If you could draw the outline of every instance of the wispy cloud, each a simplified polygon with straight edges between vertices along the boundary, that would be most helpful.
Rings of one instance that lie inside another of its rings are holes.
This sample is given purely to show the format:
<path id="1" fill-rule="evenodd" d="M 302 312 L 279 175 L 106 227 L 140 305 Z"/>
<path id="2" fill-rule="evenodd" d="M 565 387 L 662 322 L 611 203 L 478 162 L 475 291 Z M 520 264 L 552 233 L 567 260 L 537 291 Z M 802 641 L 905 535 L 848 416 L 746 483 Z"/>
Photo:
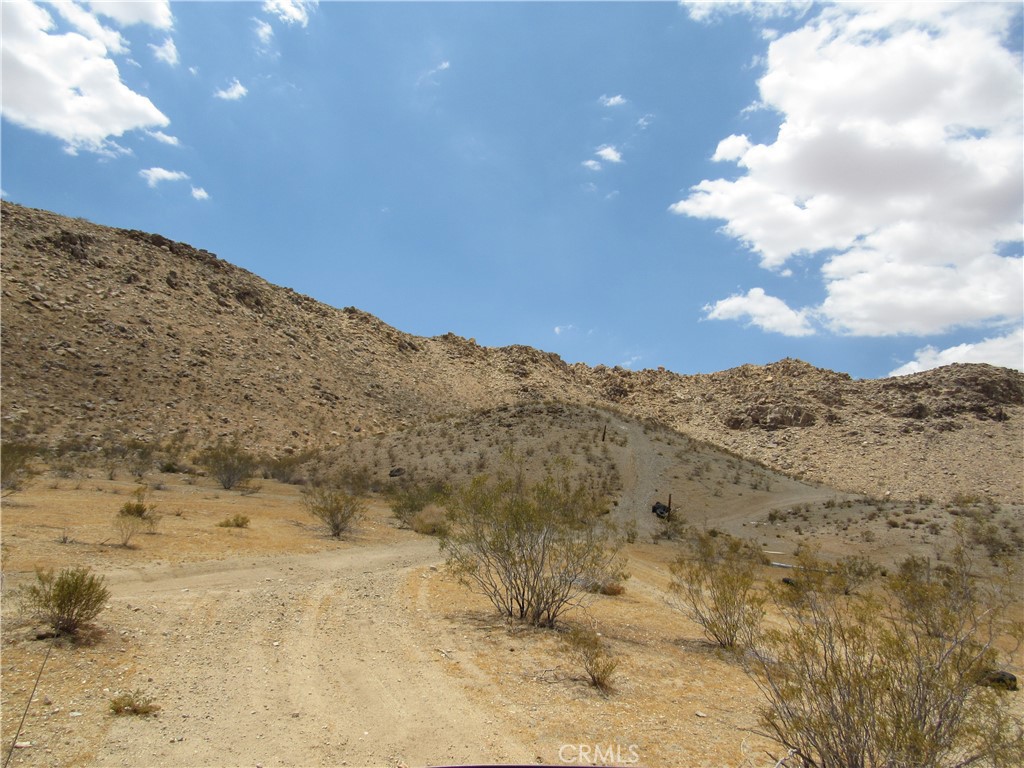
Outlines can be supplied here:
<path id="1" fill-rule="evenodd" d="M 262 4 L 263 11 L 272 15 L 282 22 L 288 24 L 297 24 L 303 28 L 308 25 L 310 12 L 319 4 L 314 0 L 267 0 Z"/>
<path id="2" fill-rule="evenodd" d="M 582 165 L 586 168 L 593 171 L 600 171 L 603 167 L 599 161 L 593 159 L 589 159 L 582 162 Z"/>
<path id="3" fill-rule="evenodd" d="M 209 195 L 204 188 L 192 186 L 191 189 L 191 194 L 194 199 L 199 200 L 205 200 L 209 199 Z"/>
<path id="4" fill-rule="evenodd" d="M 595 154 L 599 157 L 608 162 L 615 163 L 621 163 L 623 160 L 621 152 L 612 145 L 603 145 L 596 150 Z"/>
<path id="5" fill-rule="evenodd" d="M 627 99 L 626 99 L 621 95 L 610 96 L 602 95 L 599 99 L 600 104 L 605 107 L 612 107 L 621 106 L 627 103 Z"/>
<path id="6" fill-rule="evenodd" d="M 451 64 L 449 60 L 444 60 L 435 67 L 421 75 L 417 80 L 417 87 L 425 83 L 437 86 L 438 82 L 435 78 L 436 75 L 451 68 Z"/>
<path id="7" fill-rule="evenodd" d="M 575 325 L 571 324 L 565 325 L 558 325 L 553 328 L 555 335 L 561 335 L 575 329 Z"/>
<path id="8" fill-rule="evenodd" d="M 178 138 L 158 130 L 154 131 L 147 131 L 148 134 L 159 142 L 172 146 L 179 146 L 180 142 Z"/>
<path id="9" fill-rule="evenodd" d="M 163 44 L 159 45 L 150 44 L 149 46 L 153 52 L 155 58 L 172 66 L 178 65 L 179 61 L 179 55 L 173 38 L 168 37 Z"/>
<path id="10" fill-rule="evenodd" d="M 248 91 L 246 87 L 241 84 L 236 77 L 229 86 L 214 93 L 214 96 L 219 99 L 232 101 L 240 99 L 247 95 Z"/>
<path id="11" fill-rule="evenodd" d="M 255 18 L 253 20 L 255 27 L 255 33 L 259 42 L 261 47 L 266 48 L 272 43 L 274 36 L 273 27 L 267 22 L 261 19 Z"/>
<path id="12" fill-rule="evenodd" d="M 167 181 L 177 181 L 190 179 L 187 173 L 179 171 L 173 171 L 158 167 L 154 167 L 142 170 L 138 174 L 145 180 L 150 188 L 155 188 L 159 183 Z"/>

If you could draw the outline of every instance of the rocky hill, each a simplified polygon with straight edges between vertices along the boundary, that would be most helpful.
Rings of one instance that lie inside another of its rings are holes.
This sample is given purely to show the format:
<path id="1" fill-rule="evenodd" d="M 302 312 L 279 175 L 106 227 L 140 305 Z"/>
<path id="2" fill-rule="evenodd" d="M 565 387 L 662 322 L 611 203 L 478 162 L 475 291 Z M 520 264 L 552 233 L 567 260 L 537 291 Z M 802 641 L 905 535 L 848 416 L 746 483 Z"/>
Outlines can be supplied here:
<path id="1" fill-rule="evenodd" d="M 238 435 L 253 446 L 277 451 L 336 445 L 449 417 L 525 403 L 552 401 L 614 409 L 628 416 L 653 421 L 791 475 L 846 490 L 901 498 L 979 493 L 1015 503 L 1024 499 L 1024 373 L 981 365 L 956 365 L 910 376 L 879 380 L 857 380 L 795 360 L 686 377 L 663 369 L 638 371 L 564 363 L 558 356 L 522 346 L 487 348 L 451 334 L 427 339 L 404 333 L 355 308 L 336 309 L 270 283 L 203 250 L 153 234 L 105 227 L 3 202 L 0 240 L 2 271 L 2 421 L 4 438 L 27 437 L 46 443 L 96 444 L 112 435 L 154 442 L 179 434 L 197 446 L 221 436 Z"/>

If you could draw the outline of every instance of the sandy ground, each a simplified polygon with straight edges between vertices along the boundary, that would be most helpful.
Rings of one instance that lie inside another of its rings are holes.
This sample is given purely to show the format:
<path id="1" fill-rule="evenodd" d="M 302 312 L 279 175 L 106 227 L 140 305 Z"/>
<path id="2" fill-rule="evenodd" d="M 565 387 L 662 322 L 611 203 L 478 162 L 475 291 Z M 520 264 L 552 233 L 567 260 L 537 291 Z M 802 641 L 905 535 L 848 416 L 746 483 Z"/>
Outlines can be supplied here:
<path id="1" fill-rule="evenodd" d="M 3 759 L 25 714 L 11 766 L 404 766 L 535 763 L 753 768 L 774 765 L 780 749 L 757 735 L 757 692 L 733 660 L 705 643 L 700 630 L 667 602 L 668 564 L 676 553 L 671 545 L 650 543 L 655 518 L 640 516 L 641 538 L 625 548 L 630 576 L 622 596 L 595 596 L 567 618 L 596 626 L 620 661 L 611 695 L 600 695 L 566 656 L 559 633 L 505 625 L 486 602 L 447 577 L 436 541 L 396 527 L 386 506 L 376 501 L 351 535 L 341 542 L 330 539 L 303 511 L 296 488 L 268 481 L 252 496 L 219 490 L 208 480 L 162 475 L 149 499 L 163 516 L 155 534 L 138 534 L 129 549 L 119 546 L 110 521 L 137 485 L 104 477 L 42 478 L 3 505 Z M 38 627 L 19 616 L 13 595 L 36 566 L 88 565 L 105 576 L 113 596 L 91 634 L 77 646 L 34 639 Z M 623 473 L 626 489 L 615 514 L 627 520 L 648 506 L 666 469 L 655 452 L 641 452 Z M 138 689 L 161 707 L 155 717 L 114 717 L 108 709 L 113 695 Z M 252 519 L 248 529 L 219 528 L 215 523 L 241 511 Z M 723 520 L 736 527 L 755 511 L 748 507 Z M 42 665 L 38 688 L 28 700 Z"/>

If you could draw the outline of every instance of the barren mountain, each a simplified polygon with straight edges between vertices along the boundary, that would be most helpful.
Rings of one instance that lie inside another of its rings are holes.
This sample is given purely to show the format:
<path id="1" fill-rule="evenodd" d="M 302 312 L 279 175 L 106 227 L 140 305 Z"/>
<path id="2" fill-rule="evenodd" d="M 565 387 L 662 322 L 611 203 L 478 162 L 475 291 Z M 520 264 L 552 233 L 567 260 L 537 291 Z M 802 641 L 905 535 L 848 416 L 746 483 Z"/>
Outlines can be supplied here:
<path id="1" fill-rule="evenodd" d="M 1014 503 L 1024 500 L 1024 373 L 982 365 L 955 365 L 905 377 L 864 381 L 789 359 L 767 366 L 748 365 L 715 374 L 684 376 L 663 369 L 639 371 L 566 363 L 556 355 L 521 346 L 488 348 L 452 334 L 427 339 L 407 334 L 356 308 L 336 309 L 267 282 L 200 249 L 153 234 L 105 227 L 3 202 L 2 207 L 2 421 L 4 438 L 25 437 L 47 444 L 97 445 L 112 435 L 153 442 L 179 435 L 197 447 L 223 436 L 238 435 L 253 447 L 276 453 L 341 445 L 450 418 L 551 401 L 618 411 L 625 416 L 651 421 L 787 474 L 847 491 L 906 498 L 979 494 Z"/>

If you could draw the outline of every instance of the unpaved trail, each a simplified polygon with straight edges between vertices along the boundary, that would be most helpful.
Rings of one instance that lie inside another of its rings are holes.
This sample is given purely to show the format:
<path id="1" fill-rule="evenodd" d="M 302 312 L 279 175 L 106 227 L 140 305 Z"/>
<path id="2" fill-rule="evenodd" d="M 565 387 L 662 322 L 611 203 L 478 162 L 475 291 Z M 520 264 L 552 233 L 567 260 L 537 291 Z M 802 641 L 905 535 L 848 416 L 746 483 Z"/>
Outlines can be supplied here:
<path id="1" fill-rule="evenodd" d="M 117 575 L 112 579 L 113 607 L 126 610 L 145 649 L 136 667 L 136 682 L 162 706 L 158 719 L 118 718 L 92 760 L 97 766 L 215 766 L 414 765 L 533 761 L 528 745 L 512 743 L 495 719 L 501 714 L 471 702 L 463 688 L 444 672 L 445 629 L 417 621 L 417 600 L 402 586 L 411 578 L 428 578 L 439 559 L 436 540 L 415 540 L 315 555 L 204 564 L 199 573 L 146 571 Z"/>

